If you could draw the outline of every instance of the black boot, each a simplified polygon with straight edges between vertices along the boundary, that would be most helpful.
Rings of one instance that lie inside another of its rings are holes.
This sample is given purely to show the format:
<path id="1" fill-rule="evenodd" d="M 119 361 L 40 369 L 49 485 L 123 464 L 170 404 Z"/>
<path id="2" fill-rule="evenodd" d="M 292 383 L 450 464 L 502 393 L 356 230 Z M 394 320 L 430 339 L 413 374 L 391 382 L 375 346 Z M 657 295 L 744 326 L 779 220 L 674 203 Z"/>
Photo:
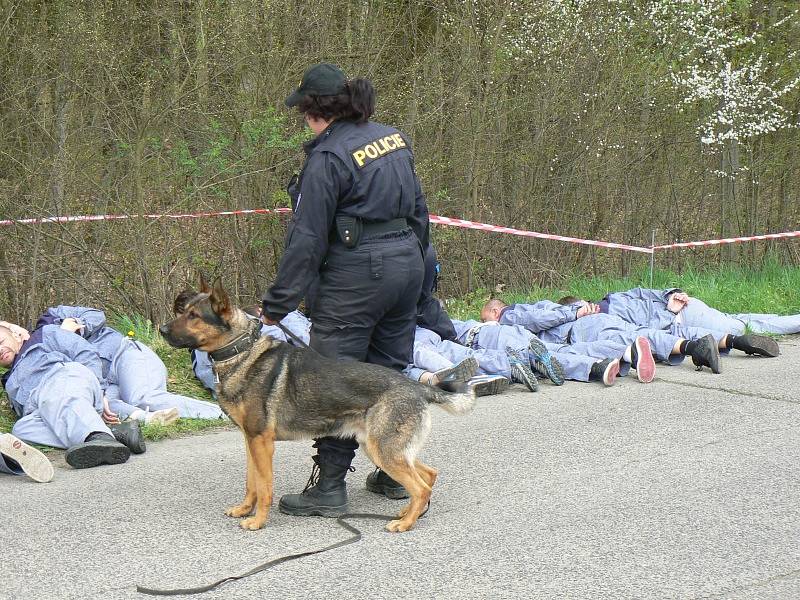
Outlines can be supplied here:
<path id="1" fill-rule="evenodd" d="M 71 447 L 65 452 L 65 461 L 75 469 L 89 468 L 105 464 L 111 465 L 125 463 L 131 455 L 130 449 L 117 441 L 109 434 L 96 432 L 89 435 L 85 442 Z"/>
<path id="2" fill-rule="evenodd" d="M 744 352 L 749 355 L 757 355 L 769 357 L 777 357 L 780 353 L 779 346 L 775 340 L 767 336 L 748 334 L 739 336 L 732 336 L 732 346 L 733 348 Z"/>
<path id="3" fill-rule="evenodd" d="M 381 494 L 391 499 L 402 499 L 410 497 L 407 490 L 400 484 L 379 468 L 376 468 L 374 472 L 369 475 L 366 480 L 366 488 L 373 493 Z"/>
<path id="4" fill-rule="evenodd" d="M 347 497 L 345 475 L 352 468 L 321 461 L 319 456 L 313 456 L 315 464 L 308 482 L 302 493 L 285 495 L 280 498 L 279 507 L 280 512 L 295 516 L 311 516 L 338 517 L 347 512 Z"/>
<path id="5" fill-rule="evenodd" d="M 121 423 L 108 426 L 115 439 L 130 449 L 132 453 L 137 454 L 145 453 L 146 445 L 138 421 L 126 421 Z"/>

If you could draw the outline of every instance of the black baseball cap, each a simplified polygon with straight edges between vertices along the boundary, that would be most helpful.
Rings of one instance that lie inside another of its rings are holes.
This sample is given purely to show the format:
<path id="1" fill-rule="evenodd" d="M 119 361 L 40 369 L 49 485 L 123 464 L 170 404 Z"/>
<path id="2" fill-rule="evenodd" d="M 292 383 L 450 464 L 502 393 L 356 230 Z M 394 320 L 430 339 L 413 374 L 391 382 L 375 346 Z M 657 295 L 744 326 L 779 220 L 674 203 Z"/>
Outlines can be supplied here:
<path id="1" fill-rule="evenodd" d="M 340 94 L 345 90 L 346 78 L 344 72 L 335 65 L 327 63 L 319 63 L 308 68 L 304 74 L 300 85 L 285 101 L 286 107 L 292 107 L 297 105 L 305 95 L 310 95 L 326 96 Z"/>

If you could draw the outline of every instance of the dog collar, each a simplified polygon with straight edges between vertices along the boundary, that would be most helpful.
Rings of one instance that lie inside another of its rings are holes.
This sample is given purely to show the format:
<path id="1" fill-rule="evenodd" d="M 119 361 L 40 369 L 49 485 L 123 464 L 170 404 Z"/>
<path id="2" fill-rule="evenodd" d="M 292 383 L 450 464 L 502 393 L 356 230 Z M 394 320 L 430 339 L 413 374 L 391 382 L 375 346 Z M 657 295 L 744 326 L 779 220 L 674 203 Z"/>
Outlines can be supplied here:
<path id="1" fill-rule="evenodd" d="M 214 362 L 220 362 L 231 358 L 241 353 L 249 350 L 260 336 L 261 328 L 260 322 L 254 322 L 252 329 L 247 333 L 240 336 L 227 345 L 208 354 L 209 358 Z"/>

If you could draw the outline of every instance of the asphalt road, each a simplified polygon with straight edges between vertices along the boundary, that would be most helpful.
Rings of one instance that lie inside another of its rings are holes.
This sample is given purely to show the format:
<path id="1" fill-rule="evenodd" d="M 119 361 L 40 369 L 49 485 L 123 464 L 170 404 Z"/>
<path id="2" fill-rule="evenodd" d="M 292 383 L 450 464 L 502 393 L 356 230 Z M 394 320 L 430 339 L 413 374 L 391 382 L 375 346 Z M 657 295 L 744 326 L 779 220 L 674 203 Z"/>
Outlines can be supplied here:
<path id="1" fill-rule="evenodd" d="M 796 373 L 800 372 L 800 337 L 781 341 L 782 356 L 776 359 L 734 356 L 724 359 L 722 375 L 694 371 L 691 365 L 658 368 L 656 381 L 646 386 L 628 377 L 612 388 L 570 382 L 559 388 L 546 384 L 534 395 L 515 385 L 507 395 L 482 398 L 474 414 L 458 419 L 434 409 L 434 426 L 423 457 L 440 471 L 430 512 L 411 533 L 389 534 L 378 521 L 355 521 L 365 534 L 360 542 L 279 566 L 196 598 L 349 598 L 800 598 L 800 398 Z M 55 481 L 41 486 L 21 477 L 0 476 L 0 547 L 3 557 L 0 599 L 148 598 L 134 590 L 137 584 L 157 588 L 192 587 L 246 571 L 262 562 L 286 554 L 319 548 L 350 536 L 330 519 L 283 516 L 275 507 L 266 529 L 256 532 L 242 531 L 222 510 L 242 498 L 244 475 L 243 442 L 235 430 L 149 444 L 147 453 L 120 466 L 74 471 L 57 456 Z M 310 442 L 282 442 L 276 450 L 276 496 L 301 490 L 310 472 Z M 390 513 L 402 505 L 367 492 L 362 483 L 372 466 L 360 454 L 348 479 L 352 511 Z"/>

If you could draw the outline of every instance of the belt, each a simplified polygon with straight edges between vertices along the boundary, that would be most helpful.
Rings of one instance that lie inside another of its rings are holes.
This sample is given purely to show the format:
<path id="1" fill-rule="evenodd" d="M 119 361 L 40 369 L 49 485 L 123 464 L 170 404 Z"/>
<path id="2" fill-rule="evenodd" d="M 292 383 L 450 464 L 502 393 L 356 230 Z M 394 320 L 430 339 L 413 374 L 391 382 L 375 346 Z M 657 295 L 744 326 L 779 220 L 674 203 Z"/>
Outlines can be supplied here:
<path id="1" fill-rule="evenodd" d="M 381 222 L 363 222 L 362 237 L 372 236 L 390 232 L 401 231 L 408 227 L 408 222 L 406 218 L 398 218 L 387 221 Z"/>

